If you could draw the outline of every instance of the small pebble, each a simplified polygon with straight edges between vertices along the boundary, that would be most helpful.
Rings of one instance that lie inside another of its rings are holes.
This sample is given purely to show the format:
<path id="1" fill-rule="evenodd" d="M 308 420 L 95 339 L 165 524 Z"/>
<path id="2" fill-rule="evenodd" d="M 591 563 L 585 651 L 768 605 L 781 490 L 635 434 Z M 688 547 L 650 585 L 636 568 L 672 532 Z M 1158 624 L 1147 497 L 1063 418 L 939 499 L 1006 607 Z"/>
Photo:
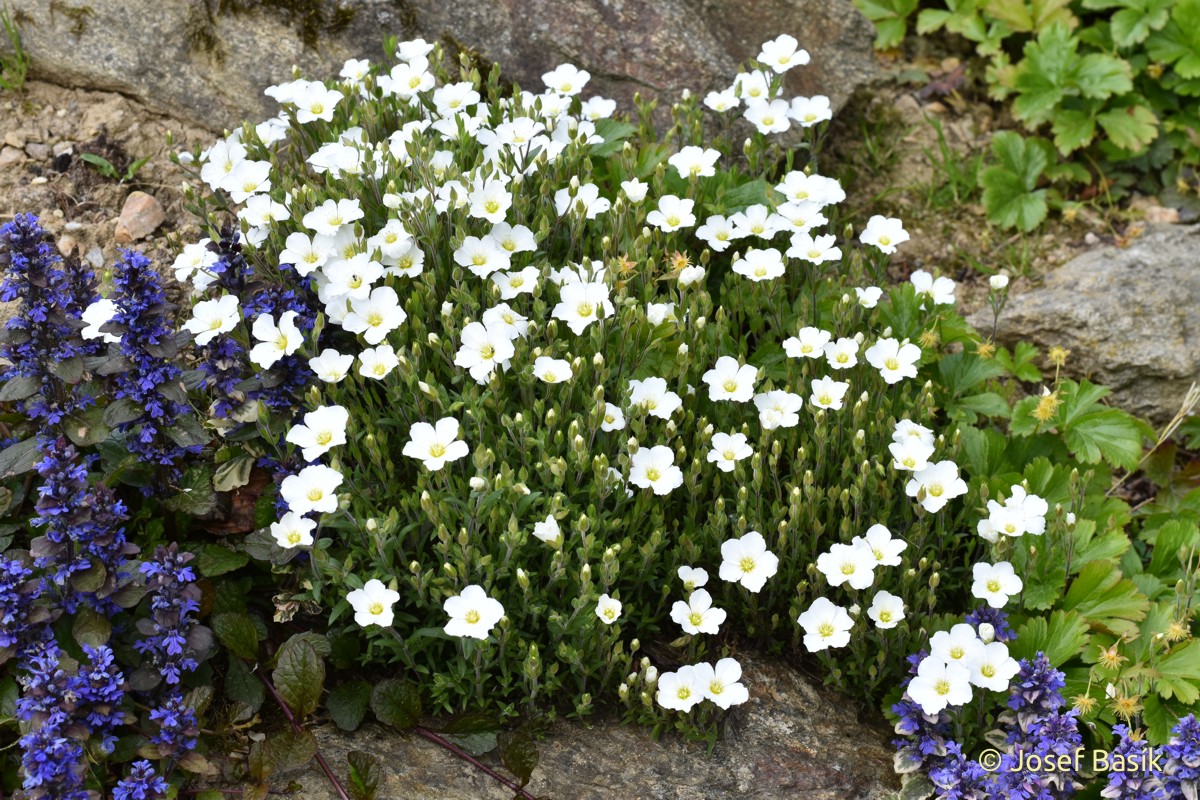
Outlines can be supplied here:
<path id="1" fill-rule="evenodd" d="M 163 223 L 165 216 L 163 208 L 157 199 L 145 192 L 135 191 L 125 200 L 115 231 L 115 238 L 118 243 L 127 244 L 148 236 Z"/>
<path id="2" fill-rule="evenodd" d="M 30 181 L 31 185 L 40 185 L 48 183 L 48 178 L 44 176 L 39 176 L 34 178 Z"/>
<path id="3" fill-rule="evenodd" d="M 1084 243 L 1089 246 L 1094 246 L 1100 243 L 1099 237 L 1095 233 L 1088 231 L 1084 238 Z"/>
<path id="4" fill-rule="evenodd" d="M 5 146 L 0 151 L 0 169 L 5 168 L 19 164 L 25 160 L 25 156 L 22 150 L 9 146 Z"/>
<path id="5" fill-rule="evenodd" d="M 31 143 L 26 145 L 25 150 L 26 154 L 31 158 L 37 160 L 48 160 L 51 156 L 51 146 L 40 143 Z"/>

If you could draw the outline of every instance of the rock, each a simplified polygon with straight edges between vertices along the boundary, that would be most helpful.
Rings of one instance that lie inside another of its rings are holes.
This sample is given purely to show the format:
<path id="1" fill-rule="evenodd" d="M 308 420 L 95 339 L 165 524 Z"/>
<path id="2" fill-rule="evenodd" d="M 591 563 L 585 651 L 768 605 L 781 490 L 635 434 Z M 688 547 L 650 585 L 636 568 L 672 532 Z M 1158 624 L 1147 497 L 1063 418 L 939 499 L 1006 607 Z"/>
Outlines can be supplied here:
<path id="1" fill-rule="evenodd" d="M 686 800 L 722 800 L 733 797 L 760 800 L 799 798 L 806 800 L 877 800 L 900 788 L 893 770 L 889 729 L 881 723 L 869 726 L 858 722 L 850 705 L 818 692 L 806 678 L 788 665 L 740 656 L 751 699 L 732 714 L 726 738 L 717 744 L 710 758 L 703 743 L 689 743 L 670 733 L 654 742 L 648 729 L 607 719 L 592 720 L 589 725 L 560 721 L 553 724 L 546 738 L 538 743 L 540 759 L 528 788 L 533 795 L 561 800 Z M 322 753 L 344 782 L 348 750 L 363 750 L 378 758 L 383 769 L 377 797 L 411 800 L 508 800 L 513 794 L 483 773 L 422 738 L 368 724 L 351 735 L 328 725 L 315 732 Z M 336 796 L 314 764 L 298 778 L 304 788 L 295 797 L 304 800 L 332 800 Z M 493 752 L 481 759 L 490 766 L 499 767 Z"/>
<path id="2" fill-rule="evenodd" d="M 1147 223 L 1154 224 L 1179 224 L 1181 220 L 1179 209 L 1157 206 L 1145 209 L 1144 218 Z"/>
<path id="3" fill-rule="evenodd" d="M 65 154 L 73 154 L 74 150 L 74 142 L 63 141 L 55 144 L 52 151 L 55 158 L 59 157 Z"/>
<path id="4" fill-rule="evenodd" d="M 628 105 L 635 91 L 673 101 L 683 88 L 706 91 L 729 86 L 738 62 L 756 54 L 763 40 L 785 32 L 796 36 L 812 56 L 812 63 L 788 73 L 788 90 L 797 94 L 827 94 L 838 108 L 855 88 L 875 76 L 872 26 L 848 0 L 423 0 L 346 0 L 336 5 L 307 0 L 291 5 L 246 3 L 217 4 L 185 0 L 89 0 L 87 16 L 54 13 L 58 0 L 28 0 L 22 3 L 24 44 L 33 59 L 32 75 L 64 85 L 119 92 L 214 130 L 273 115 L 278 107 L 262 94 L 264 87 L 288 79 L 295 64 L 310 77 L 333 77 L 348 57 L 382 58 L 383 36 L 422 37 L 474 58 L 480 65 L 501 64 L 506 78 L 532 90 L 542 91 L 541 73 L 569 61 L 594 75 L 586 94 L 605 94 Z"/>
<path id="5" fill-rule="evenodd" d="M 25 155 L 21 150 L 11 146 L 6 146 L 0 149 L 0 169 L 7 168 L 19 164 L 25 160 Z"/>
<path id="6" fill-rule="evenodd" d="M 27 141 L 25 134 L 14 131 L 9 131 L 4 136 L 3 142 L 7 146 L 19 149 L 23 149 Z"/>
<path id="7" fill-rule="evenodd" d="M 115 239 L 118 243 L 125 244 L 147 237 L 165 220 L 164 210 L 158 200 L 151 195 L 140 191 L 135 191 L 129 195 L 124 204 L 115 231 Z"/>
<path id="8" fill-rule="evenodd" d="M 1044 350 L 1057 344 L 1072 351 L 1065 368 L 1069 374 L 1113 387 L 1113 404 L 1162 424 L 1176 413 L 1192 381 L 1200 380 L 1200 275 L 1196 255 L 1200 247 L 1200 226 L 1150 227 L 1145 235 L 1131 242 L 1128 248 L 1104 247 L 1083 254 L 1048 274 L 1042 287 L 1013 297 L 1000 318 L 998 339 L 1005 345 L 1028 339 Z M 970 321 L 980 330 L 992 327 L 990 310 L 975 314 Z"/>
<path id="9" fill-rule="evenodd" d="M 35 160 L 47 160 L 50 158 L 52 151 L 50 146 L 42 143 L 31 143 L 26 145 L 25 150 L 26 154 L 31 158 Z"/>

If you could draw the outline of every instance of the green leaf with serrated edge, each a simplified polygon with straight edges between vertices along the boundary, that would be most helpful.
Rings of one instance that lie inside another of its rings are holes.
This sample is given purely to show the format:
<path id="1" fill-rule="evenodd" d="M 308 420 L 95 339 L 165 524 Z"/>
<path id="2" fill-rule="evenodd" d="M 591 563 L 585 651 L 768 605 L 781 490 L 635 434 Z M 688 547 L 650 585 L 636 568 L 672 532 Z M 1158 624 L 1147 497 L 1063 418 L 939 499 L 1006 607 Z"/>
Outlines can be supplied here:
<path id="1" fill-rule="evenodd" d="M 1160 746 L 1168 743 L 1171 737 L 1171 730 L 1178 722 L 1180 715 L 1174 711 L 1155 694 L 1148 694 L 1143 701 L 1142 720 L 1147 729 L 1147 737 L 1151 744 Z"/>
<path id="2" fill-rule="evenodd" d="M 361 724 L 370 702 L 371 692 L 371 685 L 360 678 L 338 685 L 326 698 L 325 705 L 332 719 L 339 728 L 346 731 L 355 731 Z"/>
<path id="3" fill-rule="evenodd" d="M 90 447 L 106 439 L 111 434 L 111 428 L 103 422 L 104 409 L 95 407 L 82 412 L 66 416 L 63 421 L 63 429 L 69 439 L 76 445 L 80 447 Z"/>
<path id="4" fill-rule="evenodd" d="M 1084 463 L 1097 463 L 1102 459 L 1115 466 L 1131 471 L 1137 466 L 1143 451 L 1143 429 L 1130 415 L 1115 408 L 1093 412 L 1076 419 L 1064 432 L 1064 438 L 1072 453 Z"/>
<path id="5" fill-rule="evenodd" d="M 1094 112 L 1075 109 L 1063 110 L 1056 114 L 1052 124 L 1052 131 L 1054 135 L 1054 144 L 1063 155 L 1067 155 L 1090 144 L 1095 137 L 1096 129 L 1096 118 Z"/>
<path id="6" fill-rule="evenodd" d="M 17 376 L 7 380 L 0 389 L 0 402 L 9 402 L 23 400 L 35 394 L 41 390 L 42 384 L 41 378 L 33 376 Z"/>
<path id="7" fill-rule="evenodd" d="M 1056 24 L 1069 29 L 1078 23 L 1070 9 L 1070 0 L 987 0 L 986 10 L 989 15 L 1006 24 L 1012 31 L 1028 33 L 1041 31 L 1048 26 Z"/>
<path id="8" fill-rule="evenodd" d="M 1057 667 L 1077 656 L 1088 639 L 1088 625 L 1079 614 L 1073 611 L 1067 612 L 1056 610 L 1048 617 L 1032 617 L 1019 628 L 1016 640 L 1009 643 L 1010 655 L 1017 659 L 1034 658 L 1038 652 L 1043 652 L 1052 665 Z"/>
<path id="9" fill-rule="evenodd" d="M 347 753 L 349 769 L 348 775 L 349 779 L 347 787 L 354 800 L 375 800 L 380 778 L 379 762 L 375 757 L 362 751 L 352 750 Z"/>
<path id="10" fill-rule="evenodd" d="M 445 739 L 458 746 L 471 755 L 478 757 L 495 750 L 498 746 L 498 734 L 494 731 L 484 731 L 480 732 L 459 734 L 442 734 Z"/>
<path id="11" fill-rule="evenodd" d="M 1123 149 L 1133 152 L 1141 152 L 1158 137 L 1158 118 L 1151 109 L 1141 105 L 1134 105 L 1109 110 L 1098 115 L 1097 120 L 1113 144 Z"/>
<path id="12" fill-rule="evenodd" d="M 317 655 L 325 659 L 331 654 L 331 644 L 328 636 L 312 631 L 303 631 L 292 635 L 278 650 L 275 657 L 276 661 L 287 648 L 303 643 L 313 648 Z"/>
<path id="13" fill-rule="evenodd" d="M 212 484 L 212 469 L 205 465 L 199 465 L 186 470 L 180 482 L 179 491 L 165 500 L 164 505 L 170 510 L 197 516 L 201 516 L 211 511 L 216 506 L 216 497 Z"/>
<path id="14" fill-rule="evenodd" d="M 1159 695 L 1166 699 L 1176 698 L 1185 705 L 1190 706 L 1200 698 L 1200 651 L 1200 641 L 1192 640 L 1175 648 L 1167 655 L 1157 662 L 1157 673 L 1156 688 Z"/>
<path id="15" fill-rule="evenodd" d="M 523 731 L 518 731 L 502 733 L 498 738 L 499 751 L 502 763 L 518 780 L 522 787 L 528 783 L 539 760 L 539 751 L 533 739 Z"/>
<path id="16" fill-rule="evenodd" d="M 981 181 L 984 187 L 983 199 L 988 221 L 1003 228 L 1016 228 L 1024 232 L 1032 231 L 1045 220 L 1048 210 L 1045 190 L 1028 191 L 1018 176 L 999 167 L 992 167 L 982 172 Z"/>
<path id="17" fill-rule="evenodd" d="M 1183 556 L 1200 546 L 1200 529 L 1195 522 L 1177 518 L 1168 522 L 1158 528 L 1154 540 L 1154 547 L 1146 571 L 1163 579 L 1172 580 L 1176 579 L 1184 569 Z"/>
<path id="18" fill-rule="evenodd" d="M 41 459 L 41 455 L 36 438 L 30 438 L 12 445 L 0 451 L 0 479 L 12 477 L 23 474 L 33 469 Z"/>
<path id="19" fill-rule="evenodd" d="M 212 628 L 221 644 L 233 654 L 248 661 L 255 661 L 258 656 L 258 636 L 256 628 L 248 614 L 241 613 L 223 613 L 215 615 L 212 619 Z"/>
<path id="20" fill-rule="evenodd" d="M 1091 626 L 1119 634 L 1136 630 L 1138 621 L 1144 619 L 1149 604 L 1147 598 L 1138 592 L 1136 585 L 1126 579 L 1108 562 L 1092 562 L 1083 568 L 1070 586 L 1061 604 L 1062 609 L 1078 611 Z"/>
<path id="21" fill-rule="evenodd" d="M 208 544 L 199 549 L 196 565 L 201 575 L 211 578 L 222 575 L 240 568 L 249 562 L 249 555 L 218 544 Z"/>
<path id="22" fill-rule="evenodd" d="M 376 717 L 382 722 L 402 730 L 410 728 L 417 724 L 421 714 L 421 703 L 418 688 L 407 682 L 395 679 L 386 679 L 375 686 L 371 695 L 370 706 Z"/>
<path id="23" fill-rule="evenodd" d="M 276 667 L 272 674 L 273 681 L 278 693 L 291 709 L 297 718 L 302 719 L 312 714 L 318 706 L 324 685 L 325 675 L 325 668 L 323 660 L 308 642 L 301 641 L 281 650 Z"/>
<path id="24" fill-rule="evenodd" d="M 1079 63 L 1077 52 L 1078 43 L 1066 26 L 1054 25 L 1039 33 L 1037 39 L 1026 43 L 1024 50 L 1024 59 L 1016 66 L 1013 79 L 1013 88 L 1018 96 L 1013 100 L 1012 111 L 1017 118 L 1033 126 L 1050 121 L 1076 79 Z"/>
<path id="25" fill-rule="evenodd" d="M 251 671 L 248 665 L 240 659 L 230 654 L 228 667 L 223 685 L 226 696 L 231 700 L 245 704 L 249 710 L 251 714 L 256 713 L 265 700 L 265 687 L 262 683 Z"/>

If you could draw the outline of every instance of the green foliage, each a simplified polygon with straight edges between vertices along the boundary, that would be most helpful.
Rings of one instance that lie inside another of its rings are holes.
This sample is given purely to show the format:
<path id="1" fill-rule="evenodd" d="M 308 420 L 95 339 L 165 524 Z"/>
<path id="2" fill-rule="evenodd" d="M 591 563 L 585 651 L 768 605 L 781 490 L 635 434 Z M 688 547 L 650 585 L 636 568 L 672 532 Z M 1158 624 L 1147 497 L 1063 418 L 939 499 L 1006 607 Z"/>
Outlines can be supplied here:
<path id="1" fill-rule="evenodd" d="M 1015 133 L 1005 131 L 995 134 L 992 145 L 992 154 L 997 162 L 982 172 L 983 199 L 989 221 L 1004 228 L 1017 228 L 1022 231 L 1031 231 L 1043 222 L 1048 212 L 1046 188 L 1036 188 L 1049 163 L 1050 157 L 1048 143 L 1041 139 L 1026 139 Z"/>
<path id="2" fill-rule="evenodd" d="M 9 53 L 0 53 L 0 90 L 19 91 L 23 89 L 30 65 L 30 57 L 23 47 L 20 31 L 7 3 L 0 10 L 0 24 L 8 41 Z"/>
<path id="3" fill-rule="evenodd" d="M 123 173 L 107 159 L 97 154 L 91 153 L 82 153 L 79 158 L 91 165 L 104 177 L 124 183 L 133 181 L 141 170 L 150 160 L 149 156 L 137 159 L 131 162 Z"/>
<path id="4" fill-rule="evenodd" d="M 866 17 L 876 25 L 875 47 L 882 50 L 898 46 L 904 38 L 907 27 L 907 20 L 917 8 L 920 0 L 859 0 L 856 4 Z"/>

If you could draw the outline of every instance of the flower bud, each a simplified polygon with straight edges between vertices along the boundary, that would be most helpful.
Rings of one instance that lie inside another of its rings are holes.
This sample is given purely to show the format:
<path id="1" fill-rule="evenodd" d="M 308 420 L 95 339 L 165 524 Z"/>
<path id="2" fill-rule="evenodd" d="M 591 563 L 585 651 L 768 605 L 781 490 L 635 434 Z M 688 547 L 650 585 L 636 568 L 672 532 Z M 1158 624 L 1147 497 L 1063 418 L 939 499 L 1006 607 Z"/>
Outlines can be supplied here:
<path id="1" fill-rule="evenodd" d="M 995 630 L 993 625 L 985 622 L 978 625 L 978 632 L 980 637 L 984 643 L 989 643 L 993 641 L 995 637 Z"/>

